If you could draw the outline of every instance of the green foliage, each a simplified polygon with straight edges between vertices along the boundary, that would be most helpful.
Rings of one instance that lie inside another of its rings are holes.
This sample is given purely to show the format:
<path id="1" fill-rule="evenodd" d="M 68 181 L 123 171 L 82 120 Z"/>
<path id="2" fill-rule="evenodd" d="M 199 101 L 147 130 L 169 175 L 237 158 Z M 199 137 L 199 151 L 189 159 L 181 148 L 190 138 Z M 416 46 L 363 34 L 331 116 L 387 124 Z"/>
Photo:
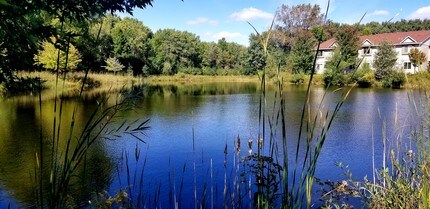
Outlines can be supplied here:
<path id="1" fill-rule="evenodd" d="M 118 16 L 112 15 L 107 15 L 94 21 L 88 22 L 88 28 L 78 39 L 75 43 L 78 49 L 82 56 L 82 60 L 81 65 L 82 69 L 91 69 L 91 71 L 104 71 L 105 60 L 110 57 L 114 56 L 114 44 L 112 38 L 112 30 L 117 22 L 121 20 Z"/>
<path id="2" fill-rule="evenodd" d="M 375 54 L 373 65 L 375 69 L 375 77 L 377 80 L 381 80 L 388 79 L 393 73 L 393 69 L 395 65 L 397 58 L 397 54 L 393 46 L 386 42 L 384 42 L 378 47 L 378 51 Z"/>
<path id="3" fill-rule="evenodd" d="M 350 82 L 357 82 L 358 86 L 363 88 L 367 88 L 371 86 L 375 83 L 375 77 L 373 72 L 368 63 L 362 63 L 362 64 L 355 72 L 351 72 Z"/>
<path id="4" fill-rule="evenodd" d="M 420 51 L 418 48 L 414 48 L 410 50 L 409 54 L 409 58 L 414 67 L 420 67 L 426 60 L 427 62 L 427 57 L 425 53 Z"/>
<path id="5" fill-rule="evenodd" d="M 346 77 L 344 73 L 345 67 L 346 69 L 349 65 L 348 63 L 342 60 L 342 56 L 341 56 L 339 48 L 336 48 L 333 53 L 331 57 L 327 62 L 325 68 L 327 69 L 324 71 L 323 78 L 325 86 L 343 86 L 346 82 Z"/>
<path id="6" fill-rule="evenodd" d="M 292 61 L 292 66 L 293 74 L 301 73 L 310 74 L 313 70 L 313 62 L 315 54 L 314 51 L 316 44 L 316 40 L 312 33 L 308 31 L 302 31 L 296 38 L 294 45 L 293 45 L 290 57 L 291 63 Z"/>
<path id="7" fill-rule="evenodd" d="M 369 32 L 367 32 L 361 35 L 365 35 L 378 34 L 384 33 L 397 32 L 416 31 L 421 30 L 430 30 L 430 20 L 428 19 L 413 19 L 409 20 L 401 19 L 400 21 L 392 22 L 381 22 L 383 23 L 373 21 L 359 26 L 361 32 L 369 30 L 370 34 L 366 34 Z"/>
<path id="8" fill-rule="evenodd" d="M 341 59 L 351 65 L 355 64 L 357 56 L 358 56 L 358 51 L 360 48 L 360 43 L 358 30 L 354 26 L 346 25 L 342 25 L 339 29 L 335 36 L 336 41 L 338 45 L 337 48 L 339 48 L 341 56 L 343 57 Z"/>
<path id="9" fill-rule="evenodd" d="M 90 202 L 89 201 L 90 208 L 104 209 L 119 208 L 133 208 L 133 206 L 131 202 L 131 198 L 128 195 L 125 190 L 121 190 L 118 192 L 112 197 L 106 191 L 95 194 Z"/>
<path id="10" fill-rule="evenodd" d="M 201 64 L 204 69 L 206 67 L 211 68 L 217 68 L 217 62 L 219 55 L 219 50 L 217 44 L 213 42 L 201 42 L 200 44 L 201 52 L 201 56 L 202 62 Z"/>
<path id="11" fill-rule="evenodd" d="M 71 44 L 69 45 L 68 52 L 68 56 L 66 56 L 66 51 L 56 48 L 55 45 L 59 44 L 55 38 L 50 38 L 52 42 L 44 41 L 42 44 L 42 50 L 39 51 L 37 55 L 34 56 L 35 64 L 43 66 L 46 69 L 53 70 L 57 70 L 57 65 L 58 51 L 60 50 L 59 63 L 59 70 L 75 70 L 78 66 L 81 61 L 81 57 L 79 53 L 75 47 Z M 67 58 L 67 63 L 66 61 Z"/>
<path id="12" fill-rule="evenodd" d="M 209 75 L 213 76 L 217 75 L 217 70 L 215 68 L 203 67 L 202 72 L 203 75 Z"/>
<path id="13" fill-rule="evenodd" d="M 178 73 L 182 73 L 192 75 L 201 75 L 203 74 L 202 69 L 193 67 L 188 67 L 186 68 L 179 68 Z"/>
<path id="14" fill-rule="evenodd" d="M 360 31 L 360 35 L 363 36 L 372 35 L 372 31 L 371 28 L 367 27 L 365 27 Z"/>
<path id="15" fill-rule="evenodd" d="M 151 46 L 155 54 L 155 59 L 153 60 L 155 68 L 161 70 L 158 72 L 168 75 L 176 74 L 179 68 L 194 67 L 199 67 L 201 62 L 200 57 L 199 38 L 194 34 L 187 32 L 179 31 L 171 29 L 163 29 L 165 30 L 160 30 L 155 33 L 153 38 L 150 41 Z"/>
<path id="16" fill-rule="evenodd" d="M 303 84 L 305 80 L 307 75 L 303 73 L 296 73 L 298 74 L 293 74 L 290 78 L 290 82 L 296 84 Z"/>
<path id="17" fill-rule="evenodd" d="M 248 48 L 248 52 L 247 65 L 246 65 L 244 74 L 249 75 L 253 75 L 262 70 L 266 67 L 266 64 L 267 60 L 265 54 L 264 56 L 264 51 L 263 46 L 260 39 L 262 37 L 254 34 L 251 34 L 249 39 L 250 41 L 250 45 Z"/>
<path id="18" fill-rule="evenodd" d="M 111 71 L 115 73 L 119 71 L 122 71 L 125 67 L 126 66 L 122 65 L 116 57 L 110 57 L 105 60 L 106 64 L 107 65 L 103 67 L 108 71 Z"/>
<path id="19" fill-rule="evenodd" d="M 85 21 L 104 15 L 107 12 L 115 13 L 116 12 L 126 12 L 131 14 L 134 8 L 143 8 L 150 4 L 152 0 L 128 0 L 124 1 L 120 0 L 109 1 L 105 0 L 92 2 L 82 0 L 72 1 L 59 0 L 49 1 L 35 0 L 37 1 L 7 1 L 7 3 L 2 5 L 0 16 L 0 33 L 0 52 L 7 51 L 6 56 L 0 60 L 0 66 L 2 69 L 0 76 L 0 83 L 5 82 L 13 82 L 13 72 L 18 69 L 31 69 L 33 64 L 32 59 L 37 51 L 38 43 L 52 36 L 59 37 L 64 37 L 78 35 L 71 30 L 69 34 L 65 34 L 66 30 L 62 30 L 67 27 L 55 28 L 56 24 L 51 24 L 49 20 L 56 19 L 61 20 L 59 25 L 66 23 L 79 25 L 78 30 L 85 26 Z M 61 45 L 65 48 L 64 41 Z"/>
<path id="20" fill-rule="evenodd" d="M 394 70 L 390 78 L 391 83 L 391 87 L 394 88 L 401 88 L 403 86 L 406 81 L 406 77 L 404 72 L 400 70 Z"/>
<path id="21" fill-rule="evenodd" d="M 124 18 L 115 24 L 111 32 L 113 43 L 114 50 L 113 51 L 116 57 L 137 57 L 141 58 L 143 57 L 147 57 L 149 52 L 150 48 L 148 44 L 149 39 L 152 37 L 152 33 L 150 29 L 142 24 L 143 23 L 136 19 L 128 18 Z"/>

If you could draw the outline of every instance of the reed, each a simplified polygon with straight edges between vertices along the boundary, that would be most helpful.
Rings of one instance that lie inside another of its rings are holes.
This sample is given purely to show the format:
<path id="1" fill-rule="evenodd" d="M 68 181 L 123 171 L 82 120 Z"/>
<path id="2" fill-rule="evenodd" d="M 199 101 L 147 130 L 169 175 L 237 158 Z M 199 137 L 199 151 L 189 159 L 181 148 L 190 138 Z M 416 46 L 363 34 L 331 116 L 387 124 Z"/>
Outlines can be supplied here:
<path id="1" fill-rule="evenodd" d="M 76 207 L 83 203 L 71 201 L 71 185 L 76 181 L 78 168 L 84 166 L 84 174 L 87 155 L 92 145 L 101 140 L 106 139 L 114 139 L 122 137 L 118 133 L 129 135 L 141 141 L 140 134 L 149 128 L 148 125 L 149 120 L 128 122 L 124 121 L 121 126 L 114 128 L 113 124 L 120 120 L 119 113 L 131 107 L 132 103 L 128 100 L 127 95 L 114 98 L 115 102 L 112 106 L 104 107 L 110 98 L 108 97 L 101 99 L 81 131 L 77 133 L 75 121 L 77 108 L 75 107 L 71 115 L 71 121 L 67 129 L 63 130 L 63 124 L 65 115 L 63 113 L 63 100 L 66 91 L 67 65 L 68 57 L 66 52 L 66 63 L 64 69 L 59 69 L 59 59 L 60 49 L 58 49 L 57 63 L 57 67 L 55 71 L 55 87 L 52 130 L 52 134 L 49 136 L 44 135 L 40 126 L 40 144 L 39 149 L 35 153 L 35 167 L 34 178 L 36 186 L 34 193 L 36 202 L 35 208 L 53 208 Z M 69 47 L 72 34 L 63 33 L 63 28 L 64 20 L 62 20 L 60 34 L 64 35 L 64 41 L 67 53 Z M 43 116 L 42 107 L 42 88 L 39 88 L 39 100 L 40 118 L 42 121 Z M 84 79 L 81 83 L 81 89 L 78 96 L 82 96 L 86 82 L 87 74 L 85 74 Z M 49 138 L 50 145 L 48 152 L 44 148 L 46 138 Z M 64 149 L 60 148 L 59 144 L 65 142 L 66 144 Z M 118 194 L 120 198 L 125 195 L 125 191 L 122 191 Z M 49 180 L 45 181 L 45 176 L 49 176 Z M 51 153 L 46 155 L 43 153 Z M 130 178 L 128 182 L 130 186 Z"/>

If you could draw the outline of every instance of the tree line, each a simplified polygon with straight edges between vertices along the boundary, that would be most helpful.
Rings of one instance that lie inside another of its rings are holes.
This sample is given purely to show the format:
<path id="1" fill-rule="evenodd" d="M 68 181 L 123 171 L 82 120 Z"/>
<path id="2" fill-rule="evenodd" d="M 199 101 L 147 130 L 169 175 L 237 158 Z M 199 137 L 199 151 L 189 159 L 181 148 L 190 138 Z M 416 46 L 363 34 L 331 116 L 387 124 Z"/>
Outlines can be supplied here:
<path id="1" fill-rule="evenodd" d="M 267 69 L 269 74 L 278 71 L 288 71 L 294 74 L 308 74 L 312 72 L 315 49 L 318 43 L 334 37 L 339 41 L 346 41 L 340 49 L 346 63 L 352 65 L 352 60 L 356 55 L 356 36 L 388 32 L 430 29 L 430 20 L 403 20 L 396 22 L 371 23 L 350 25 L 326 21 L 318 5 L 304 4 L 293 6 L 281 5 L 276 13 L 275 25 L 271 30 L 249 35 L 249 47 L 247 47 L 221 39 L 216 42 L 205 42 L 193 33 L 171 29 L 164 29 L 154 32 L 140 21 L 132 18 L 121 18 L 112 14 L 118 11 L 132 13 L 134 7 L 144 8 L 152 2 L 148 0 L 107 1 L 100 0 L 93 6 L 84 1 L 73 2 L 63 0 L 16 2 L 17 1 L 0 0 L 0 25 L 0 83 L 6 83 L 14 80 L 14 73 L 18 70 L 33 70 L 37 69 L 95 71 L 122 71 L 137 75 L 173 75 L 179 73 L 215 75 L 255 74 L 262 69 Z M 264 49 L 267 49 L 269 56 L 265 56 Z M 267 45 L 262 44 L 267 39 Z"/>

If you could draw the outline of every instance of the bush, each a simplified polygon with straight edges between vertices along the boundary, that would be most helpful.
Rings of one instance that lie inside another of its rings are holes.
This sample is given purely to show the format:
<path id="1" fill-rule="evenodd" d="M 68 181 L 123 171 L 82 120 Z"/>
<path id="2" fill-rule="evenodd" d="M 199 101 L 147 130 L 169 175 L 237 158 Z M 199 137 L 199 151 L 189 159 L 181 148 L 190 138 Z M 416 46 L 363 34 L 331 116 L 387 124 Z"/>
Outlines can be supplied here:
<path id="1" fill-rule="evenodd" d="M 293 74 L 290 78 L 290 82 L 296 84 L 303 84 L 305 80 L 306 76 L 304 73 L 299 73 L 297 74 Z"/>
<path id="2" fill-rule="evenodd" d="M 182 73 L 192 75 L 202 75 L 202 69 L 198 68 L 191 67 L 187 67 L 185 68 L 181 68 L 178 70 L 178 74 L 179 72 Z"/>
<path id="3" fill-rule="evenodd" d="M 363 88 L 367 88 L 371 86 L 375 83 L 375 76 L 373 71 L 371 70 L 369 65 L 365 63 L 364 63 L 361 67 L 354 72 L 352 72 L 350 78 L 350 82 L 353 83 L 357 82 L 358 86 Z"/>
<path id="4" fill-rule="evenodd" d="M 66 81 L 68 81 L 72 83 L 76 83 L 80 85 L 78 86 L 82 85 L 83 79 L 84 79 L 84 75 L 78 74 L 67 74 L 66 79 Z M 100 81 L 98 81 L 88 76 L 86 79 L 84 87 L 85 87 L 85 89 L 95 88 L 101 86 L 101 85 Z"/>
<path id="5" fill-rule="evenodd" d="M 334 69 L 330 69 L 330 68 L 325 70 L 323 75 L 324 85 L 327 86 L 342 86 L 346 84 L 347 77 L 343 72 L 343 68 Z"/>
<path id="6" fill-rule="evenodd" d="M 406 78 L 405 73 L 399 70 L 395 70 L 397 71 L 394 71 L 391 77 L 391 87 L 394 88 L 401 88 L 404 84 L 406 80 Z"/>
<path id="7" fill-rule="evenodd" d="M 350 64 L 344 61 L 342 61 L 342 55 L 341 57 L 340 52 L 337 48 L 333 53 L 332 57 L 330 58 L 326 64 L 326 69 L 323 74 L 325 87 L 326 86 L 342 86 L 346 84 L 347 77 L 344 73 L 344 71 Z"/>
<path id="8" fill-rule="evenodd" d="M 202 74 L 204 75 L 208 75 L 213 76 L 217 75 L 217 70 L 214 68 L 204 67 L 202 70 Z"/>

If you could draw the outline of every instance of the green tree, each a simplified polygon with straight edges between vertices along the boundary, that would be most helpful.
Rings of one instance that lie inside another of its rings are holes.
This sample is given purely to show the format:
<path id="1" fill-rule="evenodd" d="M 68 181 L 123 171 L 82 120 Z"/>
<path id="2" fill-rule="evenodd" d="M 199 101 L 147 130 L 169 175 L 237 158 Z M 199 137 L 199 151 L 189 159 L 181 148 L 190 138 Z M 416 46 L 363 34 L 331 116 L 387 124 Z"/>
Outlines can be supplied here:
<path id="1" fill-rule="evenodd" d="M 223 38 L 218 41 L 217 45 L 219 50 L 219 56 L 217 62 L 217 67 L 220 69 L 224 69 L 232 71 L 232 70 L 237 72 L 234 73 L 238 74 L 242 69 L 244 63 L 246 52 L 246 47 L 243 46 L 236 43 L 231 42 L 227 42 L 225 38 Z"/>
<path id="2" fill-rule="evenodd" d="M 106 64 L 107 65 L 103 67 L 108 71 L 110 71 L 114 72 L 114 74 L 119 71 L 121 71 L 125 68 L 124 64 L 123 66 L 116 57 L 110 57 L 105 60 Z"/>
<path id="3" fill-rule="evenodd" d="M 260 36 L 253 34 L 251 34 L 249 39 L 250 43 L 250 45 L 248 48 L 248 53 L 247 64 L 245 68 L 244 74 L 255 74 L 259 71 L 263 70 L 266 66 L 266 62 L 267 62 L 263 47 L 260 38 Z"/>
<path id="4" fill-rule="evenodd" d="M 397 60 L 397 54 L 393 46 L 387 42 L 382 42 L 378 48 L 378 50 L 375 54 L 373 65 L 375 69 L 375 78 L 378 80 L 388 79 L 393 73 L 393 69 Z"/>
<path id="5" fill-rule="evenodd" d="M 200 47 L 201 45 L 201 56 L 202 64 L 201 62 L 202 67 L 215 68 L 217 67 L 217 62 L 219 54 L 219 50 L 217 44 L 213 42 L 201 42 Z"/>
<path id="6" fill-rule="evenodd" d="M 114 52 L 115 56 L 120 57 L 145 57 L 147 54 L 149 49 L 148 40 L 152 37 L 152 33 L 150 29 L 142 24 L 143 23 L 136 19 L 128 18 L 124 18 L 115 24 L 111 32 L 112 37 L 114 46 Z"/>
<path id="7" fill-rule="evenodd" d="M 160 30 L 155 33 L 153 38 L 150 41 L 151 46 L 155 55 L 153 62 L 154 62 L 154 66 L 158 69 L 155 73 L 171 74 L 170 75 L 177 73 L 179 68 L 195 67 L 199 67 L 201 63 L 200 48 L 200 41 L 198 37 L 194 34 L 187 32 L 180 31 L 172 29 L 163 29 L 165 30 Z"/>
<path id="8" fill-rule="evenodd" d="M 136 19 L 128 18 L 124 18 L 116 23 L 111 32 L 113 44 L 113 49 L 114 55 L 120 59 L 122 63 L 132 67 L 134 72 L 140 72 L 144 66 L 150 63 L 149 57 L 151 48 L 149 42 L 153 35 L 150 29 L 141 22 Z"/>
<path id="9" fill-rule="evenodd" d="M 325 66 L 326 71 L 325 69 L 323 76 L 324 82 L 326 86 L 336 86 L 340 85 L 341 86 L 345 84 L 346 83 L 345 70 L 349 65 L 350 64 L 345 61 L 344 61 L 342 56 L 341 53 L 340 48 L 336 48 L 333 52 L 332 56 L 330 57 Z"/>
<path id="10" fill-rule="evenodd" d="M 292 63 L 292 69 L 294 74 L 303 73 L 304 73 L 308 74 L 312 72 L 314 56 L 315 56 L 314 50 L 316 46 L 316 40 L 313 34 L 309 31 L 303 31 L 300 35 L 295 38 L 295 41 L 291 52 L 290 59 Z"/>
<path id="11" fill-rule="evenodd" d="M 2 70 L 0 73 L 0 83 L 9 82 L 13 82 L 13 72 L 17 69 L 30 69 L 33 63 L 29 61 L 37 51 L 38 43 L 42 40 L 46 40 L 53 36 L 61 35 L 60 37 L 67 39 L 71 34 L 64 34 L 61 29 L 57 30 L 50 25 L 45 24 L 44 19 L 47 15 L 59 19 L 63 23 L 79 22 L 80 23 L 103 15 L 107 12 L 115 13 L 116 12 L 126 12 L 132 14 L 133 8 L 143 8 L 150 4 L 153 0 L 115 0 L 111 1 L 105 0 L 90 2 L 83 0 L 70 1 L 68 0 L 55 0 L 51 1 L 37 0 L 32 1 L 6 1 L 1 5 L 0 20 L 0 51 L 7 51 L 6 55 L 0 61 L 0 67 Z M 64 48 L 68 44 L 62 44 Z M 61 43 L 67 43 L 63 40 Z"/>
<path id="12" fill-rule="evenodd" d="M 56 48 L 52 41 L 58 45 L 55 38 L 50 39 L 52 42 L 45 41 L 42 44 L 42 48 L 34 58 L 35 64 L 43 66 L 46 69 L 55 70 L 57 67 L 58 50 L 60 50 L 59 65 L 59 71 L 64 69 L 69 70 L 75 70 L 78 66 L 81 61 L 81 56 L 76 48 L 70 43 L 68 50 L 68 55 L 66 56 L 66 51 Z M 67 59 L 67 64 L 66 62 Z"/>
<path id="13" fill-rule="evenodd" d="M 97 19 L 93 21 L 89 21 L 88 25 L 85 32 L 79 37 L 75 44 L 82 56 L 82 61 L 80 65 L 83 69 L 90 69 L 93 71 L 102 71 L 104 70 L 103 66 L 107 58 L 114 56 L 113 51 L 114 47 L 112 37 L 112 30 L 117 22 L 121 20 L 118 16 L 112 15 L 107 15 Z"/>
<path id="14" fill-rule="evenodd" d="M 416 48 L 412 48 L 414 49 L 411 49 L 409 54 L 409 58 L 414 67 L 414 68 L 419 67 L 426 61 L 427 61 L 427 57 L 425 53 L 420 51 L 420 50 Z M 418 70 L 420 70 L 419 68 Z"/>
<path id="15" fill-rule="evenodd" d="M 348 25 L 342 25 L 339 29 L 335 36 L 336 42 L 340 52 L 342 61 L 344 61 L 348 63 L 354 67 L 360 46 L 359 33 L 356 27 Z"/>

